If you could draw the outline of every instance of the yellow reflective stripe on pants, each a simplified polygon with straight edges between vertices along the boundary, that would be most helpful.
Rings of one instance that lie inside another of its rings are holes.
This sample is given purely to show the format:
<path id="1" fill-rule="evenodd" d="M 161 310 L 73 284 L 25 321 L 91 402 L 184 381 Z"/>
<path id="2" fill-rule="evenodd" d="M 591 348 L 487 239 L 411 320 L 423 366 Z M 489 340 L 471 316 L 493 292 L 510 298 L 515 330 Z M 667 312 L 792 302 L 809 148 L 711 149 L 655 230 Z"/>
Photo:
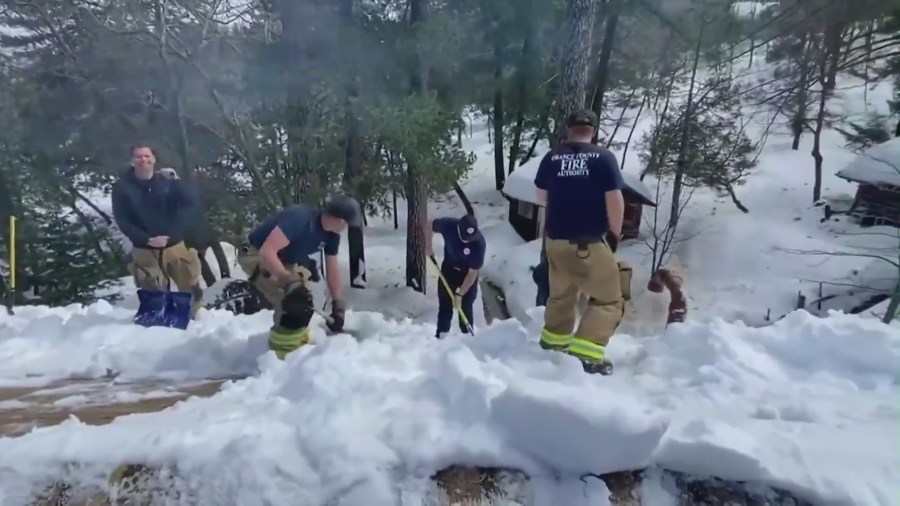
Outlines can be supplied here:
<path id="1" fill-rule="evenodd" d="M 566 348 L 571 343 L 573 338 L 571 334 L 566 335 L 553 333 L 544 328 L 541 334 L 541 340 L 542 344 L 552 347 Z"/>
<path id="2" fill-rule="evenodd" d="M 308 343 L 309 332 L 308 328 L 304 328 L 292 331 L 287 329 L 279 328 L 274 328 L 270 330 L 268 344 L 270 350 L 274 351 L 278 358 L 283 360 L 286 355 L 295 350 Z"/>
<path id="3" fill-rule="evenodd" d="M 585 358 L 590 360 L 601 361 L 605 359 L 605 348 L 602 346 L 587 340 L 575 337 L 571 341 L 568 347 L 568 352 L 573 355 L 580 358 Z"/>

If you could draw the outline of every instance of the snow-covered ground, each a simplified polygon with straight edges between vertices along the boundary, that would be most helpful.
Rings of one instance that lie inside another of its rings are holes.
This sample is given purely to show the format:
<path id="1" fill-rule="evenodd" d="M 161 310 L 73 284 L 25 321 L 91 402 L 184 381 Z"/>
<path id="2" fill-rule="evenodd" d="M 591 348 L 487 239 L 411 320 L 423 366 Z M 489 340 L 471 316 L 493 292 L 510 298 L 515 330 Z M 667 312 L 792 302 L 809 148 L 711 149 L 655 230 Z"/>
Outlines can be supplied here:
<path id="1" fill-rule="evenodd" d="M 821 504 L 889 505 L 893 502 L 900 473 L 900 443 L 894 435 L 900 419 L 896 405 L 900 350 L 900 327 L 840 314 L 822 320 L 799 311 L 770 327 L 754 328 L 722 322 L 673 326 L 663 336 L 639 339 L 620 334 L 609 351 L 619 370 L 612 377 L 585 376 L 575 358 L 540 350 L 536 345 L 537 325 L 526 328 L 513 319 L 496 323 L 473 338 L 433 339 L 427 326 L 367 312 L 350 312 L 347 327 L 367 330 L 359 342 L 346 335 L 325 339 L 321 328 L 314 333 L 317 343 L 279 362 L 265 348 L 266 315 L 239 317 L 217 310 L 185 331 L 135 328 L 130 322 L 131 312 L 100 303 L 84 310 L 24 308 L 16 317 L 0 316 L 0 375 L 7 381 L 102 375 L 110 367 L 129 377 L 211 377 L 244 372 L 251 377 L 227 384 L 214 398 L 190 398 L 163 412 L 122 417 L 106 427 L 86 426 L 75 419 L 16 438 L 0 438 L 0 504 L 11 504 L 60 475 L 83 485 L 100 484 L 112 467 L 124 461 L 174 466 L 188 479 L 180 484 L 194 504 L 278 504 L 419 505 L 431 490 L 429 475 L 450 464 L 511 467 L 532 475 L 530 504 L 605 504 L 606 487 L 599 483 L 586 498 L 580 475 L 659 466 L 685 472 L 777 486 Z"/>
<path id="2" fill-rule="evenodd" d="M 663 328 L 668 297 L 646 291 L 650 253 L 643 239 L 622 244 L 619 256 L 634 265 L 633 310 L 608 350 L 618 372 L 610 377 L 585 376 L 574 358 L 539 350 L 536 344 L 542 317 L 528 267 L 538 262 L 539 243 L 524 244 L 507 223 L 508 206 L 494 186 L 491 152 L 484 123 L 478 123 L 463 147 L 479 157 L 463 185 L 489 243 L 484 276 L 502 288 L 514 319 L 485 325 L 481 302 L 476 303 L 477 336 L 433 340 L 438 285 L 430 274 L 426 297 L 403 286 L 405 205 L 401 200 L 398 231 L 390 219 L 371 219 L 366 231 L 367 290 L 347 289 L 348 328 L 359 332 L 360 341 L 346 335 L 326 338 L 318 316 L 312 333 L 316 343 L 278 362 L 265 346 L 271 313 L 237 317 L 225 311 L 207 311 L 185 331 L 137 328 L 130 321 L 136 301 L 126 278 L 121 303 L 62 308 L 22 307 L 12 316 L 0 314 L 0 388 L 49 385 L 60 379 L 105 377 L 114 370 L 118 381 L 162 380 L 177 382 L 240 376 L 209 399 L 192 398 L 160 413 L 127 416 L 99 428 L 72 420 L 16 438 L 0 438 L 0 505 L 24 503 L 23 497 L 61 477 L 86 486 L 102 485 L 113 466 L 125 461 L 177 467 L 184 499 L 195 504 L 421 505 L 435 490 L 429 476 L 450 464 L 517 468 L 531 476 L 526 505 L 608 505 L 608 490 L 600 480 L 581 480 L 581 474 L 656 467 L 782 488 L 821 505 L 894 505 L 900 476 L 900 442 L 896 437 L 900 372 L 900 325 L 838 314 L 819 319 L 801 311 L 761 328 L 769 309 L 772 321 L 793 309 L 798 291 L 812 294 L 819 281 L 838 283 L 878 270 L 859 257 L 811 254 L 897 244 L 896 236 L 855 236 L 856 225 L 843 219 L 820 224 L 822 209 L 812 205 L 810 135 L 792 152 L 787 136 L 770 136 L 754 174 L 736 192 L 751 213 L 743 214 L 728 200 L 698 190 L 682 221 L 682 232 L 691 239 L 678 244 L 671 262 L 686 274 L 691 310 L 688 323 Z M 852 158 L 838 132 L 824 134 L 825 198 L 844 199 L 856 188 L 833 174 Z M 863 113 L 862 91 L 844 83 L 832 107 L 850 118 Z M 429 205 L 429 217 L 462 215 L 463 205 L 452 193 Z M 661 481 L 644 484 L 645 504 L 676 504 Z M 872 107 L 882 107 L 887 91 L 880 87 L 868 92 Z M 639 162 L 632 150 L 622 167 L 630 174 L 639 174 Z M 76 388 L 64 403 L 81 402 Z M 437 238 L 434 249 L 440 258 L 443 244 Z M 650 124 L 639 122 L 636 139 Z M 320 282 L 316 301 L 324 301 Z"/>

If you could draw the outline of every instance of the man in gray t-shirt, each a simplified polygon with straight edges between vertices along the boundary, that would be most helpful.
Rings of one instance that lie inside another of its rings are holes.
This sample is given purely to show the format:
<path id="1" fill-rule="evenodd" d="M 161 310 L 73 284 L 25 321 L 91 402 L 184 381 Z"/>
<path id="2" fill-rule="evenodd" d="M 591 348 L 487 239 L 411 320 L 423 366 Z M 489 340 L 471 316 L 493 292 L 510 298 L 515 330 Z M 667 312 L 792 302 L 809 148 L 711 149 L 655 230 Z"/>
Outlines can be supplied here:
<path id="1" fill-rule="evenodd" d="M 336 332 L 343 329 L 345 308 L 342 296 L 342 282 L 337 257 L 341 233 L 348 227 L 362 227 L 362 215 L 358 201 L 346 196 L 334 196 L 326 201 L 322 209 L 306 204 L 293 205 L 269 216 L 248 234 L 247 241 L 240 250 L 238 261 L 250 281 L 275 308 L 274 324 L 270 332 L 269 345 L 279 358 L 307 343 L 309 334 L 308 325 L 315 311 L 309 283 L 318 280 L 315 263 L 309 256 L 322 249 L 325 257 L 326 281 L 332 301 L 331 320 L 327 327 Z"/>

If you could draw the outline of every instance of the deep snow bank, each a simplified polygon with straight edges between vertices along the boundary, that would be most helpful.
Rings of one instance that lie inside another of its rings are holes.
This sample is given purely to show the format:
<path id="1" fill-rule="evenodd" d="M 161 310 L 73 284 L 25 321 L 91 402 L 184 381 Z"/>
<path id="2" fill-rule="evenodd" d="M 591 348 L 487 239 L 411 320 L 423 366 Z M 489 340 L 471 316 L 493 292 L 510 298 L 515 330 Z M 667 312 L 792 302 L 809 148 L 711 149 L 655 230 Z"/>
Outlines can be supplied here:
<path id="1" fill-rule="evenodd" d="M 100 483 L 113 466 L 125 460 L 175 466 L 190 479 L 184 483 L 186 497 L 201 504 L 320 504 L 343 497 L 341 504 L 412 504 L 431 473 L 450 464 L 513 467 L 539 478 L 555 471 L 575 486 L 584 486 L 577 476 L 660 464 L 677 471 L 773 484 L 826 504 L 892 505 L 900 475 L 900 442 L 896 439 L 900 344 L 899 328 L 841 314 L 819 320 L 799 311 L 770 327 L 758 329 L 724 323 L 675 325 L 659 338 L 617 337 L 610 351 L 619 371 L 612 377 L 587 376 L 572 357 L 542 351 L 533 343 L 537 333 L 509 320 L 482 330 L 476 338 L 434 341 L 429 327 L 405 321 L 387 321 L 378 313 L 349 313 L 348 325 L 368 336 L 359 342 L 346 335 L 325 338 L 279 362 L 253 336 L 268 325 L 268 313 L 242 318 L 219 312 L 185 332 L 136 328 L 114 309 L 99 304 L 67 314 L 65 309 L 23 308 L 15 318 L 0 317 L 0 375 L 7 381 L 25 380 L 31 374 L 92 374 L 112 364 L 130 375 L 260 372 L 250 378 L 231 383 L 212 398 L 187 400 L 164 412 L 120 418 L 108 426 L 90 427 L 73 420 L 17 438 L 0 438 L 0 488 L 9 500 L 25 495 L 75 460 L 87 465 L 68 472 L 81 483 Z"/>

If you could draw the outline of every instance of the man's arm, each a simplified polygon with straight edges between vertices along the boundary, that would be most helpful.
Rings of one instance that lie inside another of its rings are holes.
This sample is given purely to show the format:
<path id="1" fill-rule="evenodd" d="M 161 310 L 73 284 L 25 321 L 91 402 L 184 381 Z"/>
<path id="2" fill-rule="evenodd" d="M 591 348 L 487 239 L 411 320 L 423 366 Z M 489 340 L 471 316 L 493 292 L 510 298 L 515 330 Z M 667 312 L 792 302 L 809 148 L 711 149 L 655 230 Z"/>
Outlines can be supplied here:
<path id="1" fill-rule="evenodd" d="M 550 158 L 551 154 L 547 153 L 541 161 L 536 174 L 534 183 L 537 189 L 536 192 L 536 204 L 539 206 L 546 206 L 547 204 L 549 183 L 552 175 Z"/>
<path id="2" fill-rule="evenodd" d="M 276 225 L 266 239 L 259 249 L 260 264 L 281 282 L 291 277 L 292 273 L 286 269 L 283 263 L 278 256 L 279 252 L 290 244 L 290 241 L 280 226 Z"/>
<path id="3" fill-rule="evenodd" d="M 445 218 L 437 218 L 431 221 L 430 232 L 425 234 L 426 246 L 426 254 L 433 256 L 434 253 L 433 248 L 433 237 L 434 233 L 443 233 L 443 231 L 452 220 L 449 218 L 443 217 Z"/>
<path id="4" fill-rule="evenodd" d="M 342 300 L 342 281 L 338 259 L 340 236 L 334 233 L 330 233 L 324 245 L 324 253 L 326 273 L 326 283 L 333 302 Z"/>
<path id="5" fill-rule="evenodd" d="M 337 255 L 325 255 L 326 283 L 332 300 L 342 300 L 342 282 L 339 263 Z"/>
<path id="6" fill-rule="evenodd" d="M 478 277 L 479 270 L 470 268 L 467 273 L 463 281 L 458 290 L 459 296 L 465 295 L 474 284 Z"/>
<path id="7" fill-rule="evenodd" d="M 621 190 L 612 190 L 605 193 L 605 198 L 608 220 L 609 231 L 613 233 L 618 240 L 621 236 L 624 218 L 624 208 L 625 208 L 623 195 Z"/>
<path id="8" fill-rule="evenodd" d="M 613 153 L 608 150 L 604 150 L 601 159 L 600 181 L 605 193 L 605 201 L 607 214 L 608 230 L 615 235 L 616 239 L 621 237 L 622 229 L 624 218 L 624 198 L 621 190 L 625 186 L 618 163 Z"/>
<path id="9" fill-rule="evenodd" d="M 113 217 L 118 227 L 122 232 L 132 243 L 135 248 L 145 248 L 148 244 L 150 237 L 132 218 L 133 214 L 128 201 L 122 190 L 118 185 L 114 185 L 112 192 L 112 205 Z"/>
<path id="10" fill-rule="evenodd" d="M 471 246 L 472 253 L 468 263 L 469 269 L 458 291 L 460 295 L 466 294 L 476 281 L 478 277 L 480 269 L 483 265 L 486 251 L 486 245 L 483 240 L 476 244 Z"/>

